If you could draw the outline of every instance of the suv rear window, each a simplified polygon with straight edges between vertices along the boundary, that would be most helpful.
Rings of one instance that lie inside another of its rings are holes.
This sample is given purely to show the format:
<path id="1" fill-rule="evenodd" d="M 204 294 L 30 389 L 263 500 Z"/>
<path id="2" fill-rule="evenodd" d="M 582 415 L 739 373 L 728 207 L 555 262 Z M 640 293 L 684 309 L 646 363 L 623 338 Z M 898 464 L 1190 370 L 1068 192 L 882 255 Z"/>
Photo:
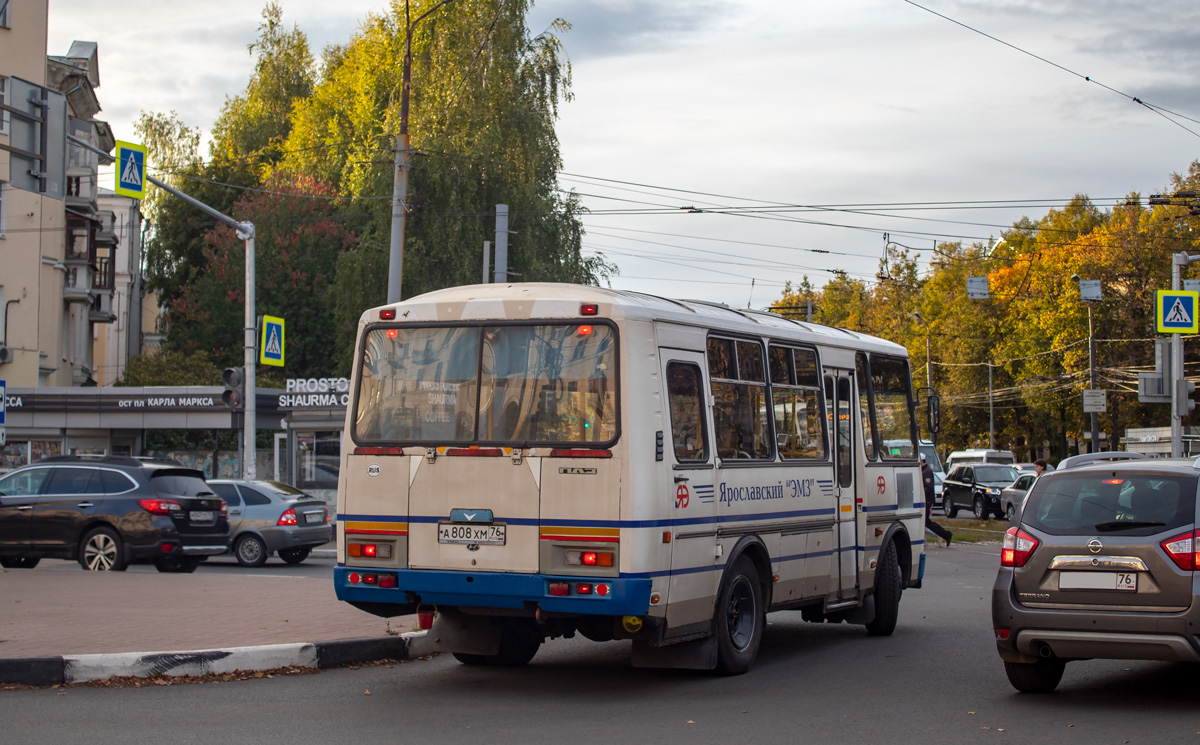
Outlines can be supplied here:
<path id="1" fill-rule="evenodd" d="M 1061 473 L 1039 479 L 1031 490 L 1022 517 L 1022 523 L 1055 535 L 1091 535 L 1115 532 L 1129 536 L 1153 535 L 1162 531 L 1191 525 L 1195 518 L 1197 477 L 1183 474 L 1116 472 L 1109 470 L 1099 470 L 1086 473 Z"/>
<path id="2" fill-rule="evenodd" d="M 205 496 L 213 494 L 212 490 L 197 471 L 185 470 L 168 470 L 151 473 L 151 485 L 159 494 L 184 497 L 189 496 Z"/>

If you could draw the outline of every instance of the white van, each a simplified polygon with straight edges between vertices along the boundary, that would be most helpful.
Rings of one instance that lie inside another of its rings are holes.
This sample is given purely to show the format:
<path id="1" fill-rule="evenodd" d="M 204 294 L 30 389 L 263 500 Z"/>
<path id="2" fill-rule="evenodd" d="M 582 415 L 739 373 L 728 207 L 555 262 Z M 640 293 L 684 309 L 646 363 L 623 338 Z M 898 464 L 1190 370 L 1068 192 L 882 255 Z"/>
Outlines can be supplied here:
<path id="1" fill-rule="evenodd" d="M 969 449 L 961 451 L 953 451 L 948 458 L 946 464 L 947 471 L 951 470 L 956 464 L 969 463 L 989 463 L 1012 464 L 1016 462 L 1016 458 L 1011 451 L 1005 451 L 985 449 Z"/>

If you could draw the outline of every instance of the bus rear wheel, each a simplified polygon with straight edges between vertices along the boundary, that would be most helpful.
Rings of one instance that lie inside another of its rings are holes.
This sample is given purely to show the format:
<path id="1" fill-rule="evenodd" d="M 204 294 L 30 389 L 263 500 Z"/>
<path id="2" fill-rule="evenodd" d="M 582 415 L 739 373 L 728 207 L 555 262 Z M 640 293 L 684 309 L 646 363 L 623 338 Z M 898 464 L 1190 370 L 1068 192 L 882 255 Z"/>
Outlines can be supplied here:
<path id="1" fill-rule="evenodd" d="M 452 653 L 456 660 L 465 665 L 474 666 L 483 665 L 507 667 L 519 667 L 528 664 L 537 653 L 543 640 L 535 624 L 531 622 L 507 624 L 502 630 L 497 654 L 489 655 L 462 653 Z"/>
<path id="2" fill-rule="evenodd" d="M 723 583 L 718 598 L 716 609 L 717 672 L 727 675 L 737 675 L 746 672 L 755 660 L 761 642 L 765 620 L 763 592 L 758 572 L 750 558 L 744 555 L 738 558 Z"/>

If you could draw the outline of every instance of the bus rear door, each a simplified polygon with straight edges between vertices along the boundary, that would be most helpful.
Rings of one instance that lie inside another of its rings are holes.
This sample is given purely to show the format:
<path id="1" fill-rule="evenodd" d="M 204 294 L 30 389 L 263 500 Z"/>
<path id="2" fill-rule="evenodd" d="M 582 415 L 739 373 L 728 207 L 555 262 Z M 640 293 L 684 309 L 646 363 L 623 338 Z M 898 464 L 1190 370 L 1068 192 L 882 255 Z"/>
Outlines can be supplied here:
<path id="1" fill-rule="evenodd" d="M 853 435 L 857 401 L 853 394 L 855 374 L 853 370 L 827 369 L 825 380 L 825 394 L 832 420 L 830 430 L 834 459 L 834 488 L 837 507 L 837 560 L 832 567 L 839 601 L 858 597 L 857 524 L 861 512 L 857 503 L 856 459 Z"/>

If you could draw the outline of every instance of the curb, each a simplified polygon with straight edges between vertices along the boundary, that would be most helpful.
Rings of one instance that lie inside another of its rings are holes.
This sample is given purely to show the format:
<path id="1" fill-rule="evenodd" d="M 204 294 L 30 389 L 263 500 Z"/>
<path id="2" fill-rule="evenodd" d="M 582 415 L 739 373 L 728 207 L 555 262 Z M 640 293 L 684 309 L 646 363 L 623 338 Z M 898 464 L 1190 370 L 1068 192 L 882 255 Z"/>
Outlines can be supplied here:
<path id="1" fill-rule="evenodd" d="M 52 686 L 100 680 L 116 676 L 149 677 L 157 675 L 200 675 L 235 671 L 266 670 L 289 666 L 326 668 L 385 659 L 408 660 L 411 637 L 424 636 L 425 632 L 410 632 L 396 636 L 241 647 L 225 649 L 170 652 L 95 654 L 53 657 L 0 659 L 0 683 L 33 686 Z"/>

